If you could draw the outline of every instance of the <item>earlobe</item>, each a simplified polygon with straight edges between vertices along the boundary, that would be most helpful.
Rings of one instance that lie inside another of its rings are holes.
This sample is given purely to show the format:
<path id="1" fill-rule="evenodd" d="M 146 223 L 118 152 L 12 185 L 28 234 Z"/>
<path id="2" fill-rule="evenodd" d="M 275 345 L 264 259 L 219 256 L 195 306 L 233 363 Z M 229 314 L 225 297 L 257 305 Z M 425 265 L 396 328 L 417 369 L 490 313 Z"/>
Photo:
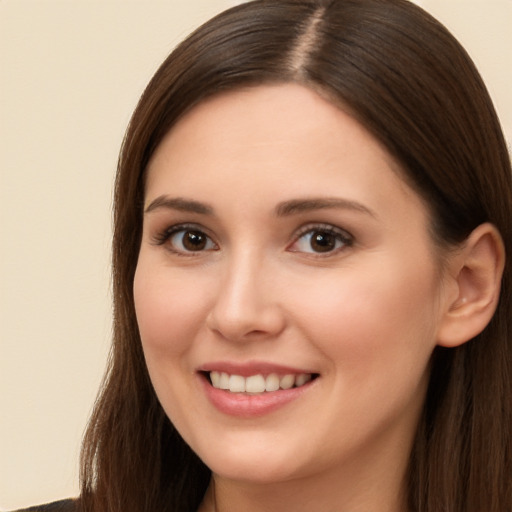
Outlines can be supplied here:
<path id="1" fill-rule="evenodd" d="M 493 316 L 498 303 L 505 258 L 504 246 L 501 236 L 495 227 L 489 223 L 484 223 L 476 228 L 470 235 L 459 251 L 454 254 L 450 262 L 450 274 L 456 285 L 456 296 L 448 297 L 444 306 L 443 317 L 439 327 L 437 341 L 438 345 L 446 347 L 454 347 L 469 341 L 483 331 Z"/>

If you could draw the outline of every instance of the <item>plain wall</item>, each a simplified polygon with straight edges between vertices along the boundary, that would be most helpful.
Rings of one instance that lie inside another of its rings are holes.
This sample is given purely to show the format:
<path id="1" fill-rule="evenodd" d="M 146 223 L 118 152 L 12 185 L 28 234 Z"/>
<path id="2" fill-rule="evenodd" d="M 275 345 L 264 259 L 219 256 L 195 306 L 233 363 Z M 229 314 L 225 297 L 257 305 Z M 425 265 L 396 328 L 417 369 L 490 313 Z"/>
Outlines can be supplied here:
<path id="1" fill-rule="evenodd" d="M 109 261 L 111 193 L 117 155 L 129 117 L 147 81 L 173 46 L 202 21 L 224 8 L 242 2 L 222 0 L 113 1 L 74 0 L 60 1 L 0 0 L 0 367 L 0 509 L 6 510 L 74 495 L 78 492 L 77 463 L 80 441 L 104 368 L 110 340 L 111 322 Z M 475 60 L 489 86 L 510 141 L 512 129 L 512 0 L 426 0 L 418 2 L 440 18 L 458 36 Z"/>

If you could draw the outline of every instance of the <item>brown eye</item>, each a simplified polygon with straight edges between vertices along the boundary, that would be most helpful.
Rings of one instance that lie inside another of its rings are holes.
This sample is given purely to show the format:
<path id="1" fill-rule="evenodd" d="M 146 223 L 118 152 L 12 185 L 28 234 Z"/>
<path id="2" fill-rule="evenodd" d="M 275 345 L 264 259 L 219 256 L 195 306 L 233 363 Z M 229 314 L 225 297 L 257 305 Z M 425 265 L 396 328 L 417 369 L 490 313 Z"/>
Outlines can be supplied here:
<path id="1" fill-rule="evenodd" d="M 196 231 L 186 231 L 182 237 L 182 243 L 185 249 L 192 251 L 198 251 L 202 250 L 206 247 L 207 241 L 207 237 L 200 232 Z"/>
<path id="2" fill-rule="evenodd" d="M 313 232 L 310 238 L 309 242 L 311 249 L 315 252 L 327 252 L 331 251 L 336 248 L 336 244 L 337 240 L 335 235 L 331 233 L 325 232 Z"/>
<path id="3" fill-rule="evenodd" d="M 289 249 L 290 251 L 314 254 L 336 253 L 340 250 L 353 244 L 353 238 L 346 232 L 333 226 L 314 226 L 304 231 L 300 235 Z"/>
<path id="4" fill-rule="evenodd" d="M 216 247 L 212 240 L 203 232 L 199 230 L 189 229 L 180 229 L 177 230 L 169 236 L 168 241 L 173 250 L 177 252 L 184 253 L 197 252 L 216 249 Z"/>

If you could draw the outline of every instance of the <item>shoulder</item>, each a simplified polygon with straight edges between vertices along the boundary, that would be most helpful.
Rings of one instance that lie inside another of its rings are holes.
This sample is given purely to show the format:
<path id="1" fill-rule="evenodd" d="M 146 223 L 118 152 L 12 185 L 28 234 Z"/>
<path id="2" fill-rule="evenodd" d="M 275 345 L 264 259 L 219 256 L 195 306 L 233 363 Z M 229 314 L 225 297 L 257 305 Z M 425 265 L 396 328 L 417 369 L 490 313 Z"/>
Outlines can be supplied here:
<path id="1" fill-rule="evenodd" d="M 72 499 L 65 499 L 46 504 L 18 510 L 13 512 L 75 512 L 77 503 L 77 501 Z"/>

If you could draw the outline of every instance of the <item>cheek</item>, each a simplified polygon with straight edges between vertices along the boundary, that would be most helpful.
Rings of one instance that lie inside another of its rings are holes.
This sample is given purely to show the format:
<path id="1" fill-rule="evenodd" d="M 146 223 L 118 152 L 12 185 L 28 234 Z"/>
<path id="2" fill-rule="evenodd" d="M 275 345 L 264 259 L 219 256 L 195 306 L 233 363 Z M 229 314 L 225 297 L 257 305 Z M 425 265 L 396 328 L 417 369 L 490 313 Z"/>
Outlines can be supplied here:
<path id="1" fill-rule="evenodd" d="M 422 366 L 426 363 L 435 345 L 438 283 L 434 273 L 398 265 L 395 270 L 388 264 L 386 273 L 350 271 L 342 273 L 338 278 L 321 280 L 312 283 L 307 287 L 308 293 L 296 300 L 295 308 L 297 321 L 316 343 L 319 349 L 333 361 L 347 367 L 352 371 L 371 372 L 372 366 L 395 365 L 417 363 Z"/>
<path id="2" fill-rule="evenodd" d="M 169 356 L 181 354 L 187 350 L 192 339 L 200 326 L 199 319 L 201 315 L 201 304 L 198 300 L 199 283 L 181 278 L 168 269 L 164 272 L 155 272 L 151 270 L 151 266 L 146 264 L 142 261 L 137 268 L 134 281 L 134 297 L 137 320 L 144 350 L 147 358 L 150 354 L 157 356 L 165 355 Z"/>
<path id="3" fill-rule="evenodd" d="M 301 328 L 314 343 L 329 364 L 326 380 L 335 392 L 331 396 L 330 406 L 325 409 L 326 425 L 340 425 L 347 417 L 359 419 L 347 427 L 347 435 L 354 441 L 365 435 L 371 435 L 375 426 L 392 424 L 406 418 L 412 431 L 422 405 L 428 379 L 429 363 L 435 343 L 435 319 L 437 282 L 434 277 L 414 272 L 393 272 L 388 265 L 388 272 L 367 274 L 355 272 L 346 276 L 340 276 L 337 282 L 319 282 L 309 287 L 307 296 L 296 309 Z"/>
<path id="4" fill-rule="evenodd" d="M 189 398 L 191 390 L 184 376 L 194 373 L 187 356 L 193 347 L 193 340 L 197 338 L 200 327 L 201 306 L 198 300 L 198 289 L 187 280 L 186 284 L 169 269 L 154 271 L 159 267 L 142 260 L 137 267 L 134 282 L 134 297 L 136 314 L 145 360 L 154 389 L 167 414 L 177 426 L 186 424 L 186 419 L 195 407 Z M 183 402 L 189 404 L 188 408 L 183 408 Z"/>

